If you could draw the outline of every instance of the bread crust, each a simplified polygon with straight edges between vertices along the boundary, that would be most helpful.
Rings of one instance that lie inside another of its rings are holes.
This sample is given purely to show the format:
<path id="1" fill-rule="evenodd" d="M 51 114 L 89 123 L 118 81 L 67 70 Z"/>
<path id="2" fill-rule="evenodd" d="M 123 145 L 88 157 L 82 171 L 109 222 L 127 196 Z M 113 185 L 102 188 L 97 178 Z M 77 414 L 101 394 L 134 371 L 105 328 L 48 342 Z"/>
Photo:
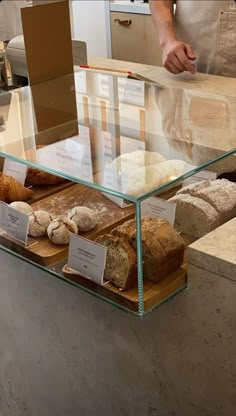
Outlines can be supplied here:
<path id="1" fill-rule="evenodd" d="M 17 201 L 25 201 L 31 198 L 33 194 L 33 191 L 27 188 L 22 185 L 14 178 L 10 176 L 8 176 L 2 173 L 0 173 L 0 200 L 4 202 L 9 203 Z"/>
<path id="2" fill-rule="evenodd" d="M 29 166 L 27 173 L 26 179 L 26 183 L 29 185 L 36 186 L 48 186 L 58 184 L 65 182 L 65 179 L 55 175 L 40 170 L 36 168 L 30 167 Z"/>
<path id="3" fill-rule="evenodd" d="M 146 216 L 142 218 L 141 222 L 142 234 L 142 244 L 143 266 L 144 278 L 157 282 L 170 273 L 179 268 L 183 261 L 184 251 L 185 248 L 183 240 L 167 221 L 163 219 L 158 219 Z M 136 249 L 136 223 L 135 218 L 126 222 L 112 230 L 112 235 L 115 235 L 125 239 Z"/>
<path id="4" fill-rule="evenodd" d="M 107 256 L 109 256 L 109 245 L 112 244 L 112 245 L 122 247 L 126 253 L 128 257 L 129 263 L 130 264 L 129 269 L 127 276 L 122 285 L 118 286 L 115 280 L 112 276 L 106 276 L 106 269 L 105 272 L 105 277 L 110 281 L 117 287 L 123 290 L 128 290 L 133 288 L 137 286 L 137 259 L 135 251 L 129 242 L 117 236 L 109 234 L 105 234 L 96 238 L 96 242 L 107 247 L 108 251 Z"/>

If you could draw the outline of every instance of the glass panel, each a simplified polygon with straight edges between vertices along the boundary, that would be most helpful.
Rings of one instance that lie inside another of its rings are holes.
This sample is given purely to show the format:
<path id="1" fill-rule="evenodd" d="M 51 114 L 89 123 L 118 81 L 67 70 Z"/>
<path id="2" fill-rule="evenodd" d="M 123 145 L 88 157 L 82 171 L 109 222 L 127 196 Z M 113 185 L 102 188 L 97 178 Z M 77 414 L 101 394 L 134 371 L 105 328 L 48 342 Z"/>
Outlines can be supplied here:
<path id="1" fill-rule="evenodd" d="M 236 98 L 216 95 L 194 90 L 171 88 L 163 88 L 141 81 L 81 70 L 72 75 L 31 87 L 25 87 L 0 96 L 0 109 L 5 121 L 0 128 L 0 154 L 64 177 L 133 201 L 140 200 L 182 180 L 203 168 L 208 166 L 215 160 L 235 151 L 236 141 L 236 123 L 235 118 Z M 227 160 L 224 167 L 227 171 Z"/>
<path id="2" fill-rule="evenodd" d="M 137 284 L 131 290 L 121 290 L 109 281 L 104 286 L 96 284 L 69 269 L 67 264 L 68 246 L 53 246 L 47 238 L 30 238 L 26 248 L 0 233 L 1 248 L 58 278 L 67 281 L 100 298 L 138 317 L 143 317 L 186 287 L 186 272 L 179 265 L 172 277 L 168 275 L 159 282 L 148 278 L 146 272 L 149 259 L 149 253 L 142 238 L 141 202 L 152 194 L 167 199 L 176 194 L 182 180 L 205 168 L 218 174 L 235 170 L 236 134 L 236 96 L 224 96 L 196 90 L 172 88 L 161 88 L 153 84 L 97 72 L 80 70 L 71 75 L 32 87 L 24 87 L 5 94 L 0 94 L 0 155 L 71 180 L 77 184 L 66 183 L 54 190 L 33 188 L 33 198 L 30 202 L 34 210 L 45 209 L 55 217 L 67 214 L 68 210 L 77 205 L 84 205 L 96 210 L 99 215 L 99 224 L 92 233 L 83 234 L 89 241 L 107 233 L 132 218 L 134 226 L 132 237 L 132 247 L 136 252 Z M 194 238 L 180 229 L 186 247 Z M 151 252 L 151 269 L 157 265 Z"/>

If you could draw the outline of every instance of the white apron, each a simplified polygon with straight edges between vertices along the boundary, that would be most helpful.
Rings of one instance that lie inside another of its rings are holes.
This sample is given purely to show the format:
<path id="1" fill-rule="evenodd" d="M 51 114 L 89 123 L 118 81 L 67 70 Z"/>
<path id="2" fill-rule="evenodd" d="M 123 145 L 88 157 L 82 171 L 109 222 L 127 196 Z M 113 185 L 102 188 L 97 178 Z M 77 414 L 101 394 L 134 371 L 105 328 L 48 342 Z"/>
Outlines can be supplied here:
<path id="1" fill-rule="evenodd" d="M 20 9 L 29 5 L 28 0 L 2 0 L 0 3 L 0 40 L 3 41 L 11 40 L 14 37 L 19 35 L 23 33 L 21 19 L 21 14 Z"/>
<path id="2" fill-rule="evenodd" d="M 198 72 L 208 73 L 232 77 L 236 77 L 236 2 L 233 0 L 177 0 L 175 18 L 177 34 L 180 40 L 191 45 L 197 57 L 197 61 L 196 68 Z"/>

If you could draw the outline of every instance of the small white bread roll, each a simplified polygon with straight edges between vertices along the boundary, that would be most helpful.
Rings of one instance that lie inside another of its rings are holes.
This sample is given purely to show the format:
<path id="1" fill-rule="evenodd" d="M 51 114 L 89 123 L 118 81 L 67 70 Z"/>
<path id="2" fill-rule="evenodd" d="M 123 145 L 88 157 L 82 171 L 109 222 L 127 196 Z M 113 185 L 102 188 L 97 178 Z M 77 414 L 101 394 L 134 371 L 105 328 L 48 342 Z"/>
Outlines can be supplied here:
<path id="1" fill-rule="evenodd" d="M 72 209 L 68 214 L 68 219 L 74 221 L 78 228 L 78 232 L 86 232 L 91 230 L 97 226 L 98 220 L 96 212 L 91 209 L 87 207 L 81 206 L 77 206 Z"/>
<path id="2" fill-rule="evenodd" d="M 33 211 L 32 207 L 28 204 L 24 202 L 20 201 L 15 201 L 10 204 L 11 207 L 27 215 L 31 215 L 33 212 Z"/>
<path id="3" fill-rule="evenodd" d="M 52 221 L 49 225 L 47 229 L 47 234 L 50 240 L 55 244 L 60 245 L 69 244 L 69 242 L 70 234 L 73 233 L 77 234 L 78 232 L 77 226 L 74 221 L 72 221 L 66 218 L 60 218 Z"/>
<path id="4" fill-rule="evenodd" d="M 29 229 L 28 234 L 33 237 L 41 237 L 46 235 L 48 226 L 52 220 L 52 217 L 48 212 L 41 210 L 37 211 L 34 211 L 30 216 L 29 225 Z"/>

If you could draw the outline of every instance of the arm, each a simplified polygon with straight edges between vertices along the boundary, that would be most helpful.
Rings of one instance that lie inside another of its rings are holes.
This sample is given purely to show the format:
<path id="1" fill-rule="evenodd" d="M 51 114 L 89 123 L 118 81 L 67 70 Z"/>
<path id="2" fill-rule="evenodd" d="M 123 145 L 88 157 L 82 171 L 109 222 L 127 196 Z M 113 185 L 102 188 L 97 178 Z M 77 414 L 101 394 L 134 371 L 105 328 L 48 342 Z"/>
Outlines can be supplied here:
<path id="1" fill-rule="evenodd" d="M 174 0 L 149 0 L 151 13 L 156 27 L 159 34 L 160 45 L 163 51 L 163 64 L 166 69 L 170 72 L 176 74 L 180 73 L 184 71 L 188 71 L 195 74 L 195 68 L 190 61 L 196 58 L 190 45 L 187 44 L 178 40 L 176 34 L 174 26 L 174 14 L 173 10 Z"/>

